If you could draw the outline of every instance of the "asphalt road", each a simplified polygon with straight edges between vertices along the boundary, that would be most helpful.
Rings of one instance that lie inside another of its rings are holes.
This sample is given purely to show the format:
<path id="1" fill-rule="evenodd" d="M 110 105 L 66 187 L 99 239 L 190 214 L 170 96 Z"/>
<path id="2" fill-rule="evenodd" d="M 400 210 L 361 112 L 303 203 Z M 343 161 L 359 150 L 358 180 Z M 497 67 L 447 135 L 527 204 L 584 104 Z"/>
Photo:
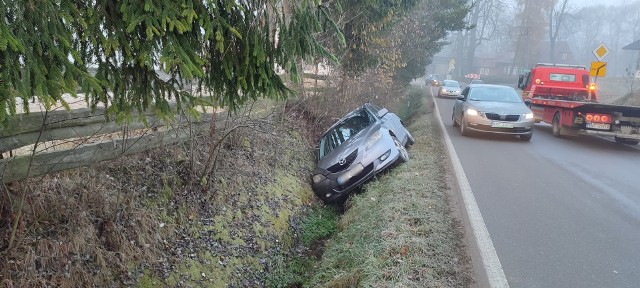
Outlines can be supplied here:
<path id="1" fill-rule="evenodd" d="M 531 143 L 509 136 L 480 136 L 464 137 L 452 126 L 451 115 L 454 99 L 436 99 L 441 115 L 470 184 L 503 268 L 511 287 L 640 287 L 640 148 L 616 144 L 610 139 L 583 136 L 579 138 L 559 139 L 552 136 L 551 126 L 537 123 Z"/>

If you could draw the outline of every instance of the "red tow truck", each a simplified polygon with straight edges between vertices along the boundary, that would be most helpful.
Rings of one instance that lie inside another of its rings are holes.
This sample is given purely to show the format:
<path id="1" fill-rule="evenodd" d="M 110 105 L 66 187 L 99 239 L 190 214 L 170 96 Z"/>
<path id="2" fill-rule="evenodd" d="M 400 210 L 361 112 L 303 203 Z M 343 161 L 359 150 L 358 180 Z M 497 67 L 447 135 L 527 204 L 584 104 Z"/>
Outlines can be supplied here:
<path id="1" fill-rule="evenodd" d="M 613 105 L 598 103 L 595 83 L 591 82 L 589 72 L 585 66 L 557 64 L 539 63 L 528 72 L 519 77 L 518 88 L 523 90 L 522 95 L 523 99 L 531 109 L 537 122 L 546 122 L 553 126 L 553 135 L 557 137 L 565 136 L 592 135 L 609 136 L 614 138 L 616 142 L 635 145 L 640 141 L 640 107 Z"/>

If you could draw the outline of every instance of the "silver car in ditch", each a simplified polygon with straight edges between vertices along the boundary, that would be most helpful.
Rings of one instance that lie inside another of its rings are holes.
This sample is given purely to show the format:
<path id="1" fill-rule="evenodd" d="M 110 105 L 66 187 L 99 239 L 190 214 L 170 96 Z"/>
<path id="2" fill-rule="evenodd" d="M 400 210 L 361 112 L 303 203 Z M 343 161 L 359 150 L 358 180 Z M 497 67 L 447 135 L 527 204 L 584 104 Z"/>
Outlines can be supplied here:
<path id="1" fill-rule="evenodd" d="M 406 147 L 413 144 L 414 140 L 397 115 L 375 105 L 368 103 L 346 115 L 326 131 L 321 138 L 317 150 L 318 161 L 316 169 L 312 177 L 312 187 L 317 196 L 327 202 L 335 202 L 345 199 L 348 194 L 378 173 L 397 164 L 407 161 L 409 157 Z"/>
<path id="2" fill-rule="evenodd" d="M 457 99 L 454 105 L 452 116 L 453 126 L 459 128 L 460 132 L 463 136 L 467 136 L 472 132 L 483 132 L 488 133 L 518 135 L 521 140 L 528 141 L 532 138 L 534 121 L 533 114 L 513 88 L 507 86 L 480 84 L 473 84 L 465 88 Z"/>

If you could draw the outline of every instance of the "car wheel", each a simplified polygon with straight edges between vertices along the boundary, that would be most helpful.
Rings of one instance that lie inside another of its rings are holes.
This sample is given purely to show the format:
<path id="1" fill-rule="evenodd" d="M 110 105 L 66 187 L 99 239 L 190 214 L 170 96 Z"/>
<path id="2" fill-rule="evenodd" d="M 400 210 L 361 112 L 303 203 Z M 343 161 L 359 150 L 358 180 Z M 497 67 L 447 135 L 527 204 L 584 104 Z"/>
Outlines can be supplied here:
<path id="1" fill-rule="evenodd" d="M 615 136 L 614 138 L 616 142 L 617 143 L 624 144 L 635 145 L 639 143 L 639 141 L 630 139 L 622 138 Z"/>
<path id="2" fill-rule="evenodd" d="M 532 137 L 533 133 L 529 133 L 531 134 L 527 134 L 519 135 L 519 138 L 524 141 L 530 141 Z"/>
<path id="3" fill-rule="evenodd" d="M 396 161 L 397 164 L 403 163 L 409 160 L 409 155 L 407 150 L 405 146 L 394 136 L 392 137 L 395 145 L 398 150 L 399 154 L 398 158 Z"/>
<path id="4" fill-rule="evenodd" d="M 553 136 L 557 137 L 561 137 L 560 115 L 559 113 L 560 112 L 556 112 L 552 121 L 552 132 Z"/>
<path id="5" fill-rule="evenodd" d="M 456 121 L 456 120 L 453 113 L 452 112 L 452 117 L 453 127 L 458 127 L 459 125 Z"/>
<path id="6" fill-rule="evenodd" d="M 468 136 L 470 135 L 470 131 L 468 129 L 468 123 L 465 117 L 463 116 L 461 119 L 460 128 L 459 128 L 461 136 Z"/>
<path id="7" fill-rule="evenodd" d="M 407 135 L 407 139 L 406 146 L 414 145 L 415 141 L 413 137 L 407 129 L 406 131 Z"/>

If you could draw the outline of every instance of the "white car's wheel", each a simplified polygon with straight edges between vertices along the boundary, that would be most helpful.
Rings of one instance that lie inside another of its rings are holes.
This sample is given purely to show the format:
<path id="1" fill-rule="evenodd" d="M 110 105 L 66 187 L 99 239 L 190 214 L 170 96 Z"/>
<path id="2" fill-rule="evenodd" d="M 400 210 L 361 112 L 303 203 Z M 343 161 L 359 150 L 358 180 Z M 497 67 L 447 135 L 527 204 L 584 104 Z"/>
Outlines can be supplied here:
<path id="1" fill-rule="evenodd" d="M 406 146 L 414 145 L 415 141 L 413 137 L 407 129 L 406 131 L 407 135 L 407 139 Z"/>
<path id="2" fill-rule="evenodd" d="M 400 154 L 398 158 L 396 163 L 401 164 L 399 163 L 403 163 L 409 160 L 409 156 L 408 152 L 406 148 L 396 137 L 392 137 L 395 145 L 398 150 L 399 154 Z"/>

